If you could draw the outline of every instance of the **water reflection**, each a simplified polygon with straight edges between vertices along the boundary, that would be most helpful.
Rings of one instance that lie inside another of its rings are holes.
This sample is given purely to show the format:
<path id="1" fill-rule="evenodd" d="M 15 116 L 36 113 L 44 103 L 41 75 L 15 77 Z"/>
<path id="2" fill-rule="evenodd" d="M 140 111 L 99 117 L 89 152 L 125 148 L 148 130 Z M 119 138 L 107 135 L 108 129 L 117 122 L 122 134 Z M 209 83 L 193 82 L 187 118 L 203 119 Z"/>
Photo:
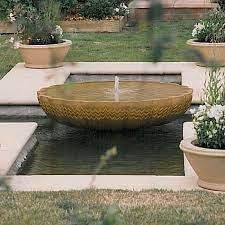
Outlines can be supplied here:
<path id="1" fill-rule="evenodd" d="M 100 157 L 106 150 L 116 146 L 118 150 L 118 155 L 110 161 L 107 167 L 102 170 L 100 174 L 114 174 L 171 175 L 183 175 L 183 157 L 178 145 L 182 137 L 182 124 L 185 119 L 180 119 L 169 124 L 149 129 L 142 129 L 130 131 L 126 130 L 119 132 L 103 132 L 91 130 L 80 130 L 72 128 L 53 122 L 44 123 L 38 128 L 37 135 L 39 143 L 31 158 L 21 173 L 22 174 L 92 174 L 98 164 Z"/>

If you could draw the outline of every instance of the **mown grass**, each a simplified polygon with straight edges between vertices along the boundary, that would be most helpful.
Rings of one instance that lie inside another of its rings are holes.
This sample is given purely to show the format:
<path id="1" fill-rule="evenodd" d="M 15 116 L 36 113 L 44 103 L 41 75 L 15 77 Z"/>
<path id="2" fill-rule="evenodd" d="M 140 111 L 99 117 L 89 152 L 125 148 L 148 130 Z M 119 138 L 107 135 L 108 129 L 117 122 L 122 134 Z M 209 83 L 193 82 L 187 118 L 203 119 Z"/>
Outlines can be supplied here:
<path id="1" fill-rule="evenodd" d="M 121 61 L 152 61 L 152 52 L 150 44 L 150 37 L 148 31 L 140 31 L 140 30 L 131 28 L 126 30 L 121 33 L 90 33 L 66 34 L 64 38 L 68 38 L 73 41 L 73 45 L 65 61 Z M 156 35 L 165 34 L 172 34 L 174 42 L 167 50 L 161 59 L 161 61 L 183 61 L 187 60 L 185 52 L 186 50 L 186 40 L 189 39 L 194 21 L 186 21 L 165 22 L 161 22 L 156 25 L 154 29 Z M 7 42 L 6 40 L 10 38 L 10 36 L 1 35 L 0 38 L 0 78 L 4 76 L 16 63 L 21 62 L 21 59 L 17 51 L 13 50 Z"/>
<path id="2" fill-rule="evenodd" d="M 204 192 L 180 192 L 158 191 L 138 192 L 99 190 L 89 190 L 85 191 L 63 192 L 50 193 L 46 192 L 28 193 L 0 193 L 0 225 L 41 225 L 39 224 L 52 225 L 79 224 L 100 225 L 103 218 L 109 207 L 114 204 L 118 205 L 120 209 L 119 215 L 122 219 L 124 225 L 148 225 L 152 224 L 157 225 L 163 225 L 167 224 L 180 225 L 190 224 L 201 225 L 224 224 L 225 218 L 225 195 L 221 194 L 216 194 Z"/>

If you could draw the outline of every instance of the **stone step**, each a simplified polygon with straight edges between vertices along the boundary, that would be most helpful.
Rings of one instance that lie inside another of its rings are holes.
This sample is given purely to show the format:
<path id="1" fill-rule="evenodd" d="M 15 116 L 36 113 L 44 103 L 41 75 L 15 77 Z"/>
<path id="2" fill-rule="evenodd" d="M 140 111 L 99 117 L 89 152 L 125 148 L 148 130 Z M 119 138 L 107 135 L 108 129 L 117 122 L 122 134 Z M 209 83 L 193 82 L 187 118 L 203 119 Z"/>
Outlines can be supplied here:
<path id="1" fill-rule="evenodd" d="M 20 167 L 23 162 L 30 151 L 35 145 L 37 141 L 33 134 L 37 128 L 37 124 L 32 122 L 29 122 L 25 123 L 0 123 L 0 176 L 7 175 L 15 174 Z"/>

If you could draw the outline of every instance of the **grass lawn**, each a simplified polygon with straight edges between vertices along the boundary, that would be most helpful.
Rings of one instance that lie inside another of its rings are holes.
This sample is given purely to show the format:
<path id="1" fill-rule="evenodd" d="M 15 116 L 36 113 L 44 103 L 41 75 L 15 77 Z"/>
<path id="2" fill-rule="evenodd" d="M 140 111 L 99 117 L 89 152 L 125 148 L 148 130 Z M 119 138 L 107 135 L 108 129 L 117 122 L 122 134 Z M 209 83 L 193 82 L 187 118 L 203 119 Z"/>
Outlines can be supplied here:
<path id="1" fill-rule="evenodd" d="M 147 31 L 135 31 L 130 29 L 120 33 L 100 33 L 66 34 L 64 38 L 68 38 L 73 41 L 73 45 L 66 60 L 69 61 L 151 61 L 151 55 L 150 38 Z M 172 34 L 174 38 L 174 44 L 166 51 L 161 60 L 164 61 L 183 61 L 187 60 L 185 56 L 186 45 L 185 44 L 186 40 L 190 38 L 192 27 L 195 21 L 180 21 L 176 22 L 160 22 L 154 29 L 156 35 L 163 34 Z M 15 50 L 11 49 L 9 45 L 6 41 L 11 36 L 4 36 L 0 36 L 0 78 L 4 76 L 16 63 L 21 62 L 21 59 L 19 55 Z"/>
<path id="2" fill-rule="evenodd" d="M 78 192 L 34 193 L 0 193 L 0 224 L 3 225 L 75 225 L 100 225 L 102 219 L 111 205 L 116 204 L 120 209 L 119 216 L 124 223 L 120 222 L 119 225 L 148 225 L 152 224 L 157 225 L 171 225 L 184 225 L 190 224 L 200 225 L 225 224 L 225 195 L 202 192 L 177 192 L 159 191 L 137 192 L 115 191 L 97 190 L 99 191 L 90 190 Z M 114 223 L 104 223 L 110 225 L 118 225 Z"/>

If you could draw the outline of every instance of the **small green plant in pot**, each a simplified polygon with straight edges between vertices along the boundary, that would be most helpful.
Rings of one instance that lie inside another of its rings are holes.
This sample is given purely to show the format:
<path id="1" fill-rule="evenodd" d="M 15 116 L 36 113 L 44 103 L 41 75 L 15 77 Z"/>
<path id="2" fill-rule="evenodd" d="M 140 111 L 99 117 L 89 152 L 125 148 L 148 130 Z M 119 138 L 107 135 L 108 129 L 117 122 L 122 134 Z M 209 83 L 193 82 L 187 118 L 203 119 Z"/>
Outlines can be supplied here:
<path id="1" fill-rule="evenodd" d="M 198 112 L 194 113 L 193 120 L 194 128 L 196 136 L 190 139 L 183 140 L 180 145 L 181 150 L 184 152 L 188 160 L 195 171 L 199 178 L 198 184 L 204 188 L 222 191 L 225 191 L 225 173 L 224 175 L 225 167 L 225 77 L 223 73 L 217 68 L 215 68 L 210 71 L 208 79 L 205 85 L 205 92 L 203 100 L 204 100 L 205 104 L 200 106 Z"/>
<path id="2" fill-rule="evenodd" d="M 202 66 L 210 66 L 212 65 L 225 66 L 225 15 L 224 11 L 220 8 L 210 11 L 201 19 L 195 24 L 192 33 L 192 39 L 187 41 L 188 46 L 193 50 L 199 53 L 202 56 L 198 60 L 197 65 Z"/>
<path id="3" fill-rule="evenodd" d="M 53 0 L 42 0 L 40 1 L 32 1 L 27 5 L 21 4 L 16 4 L 13 10 L 10 15 L 12 19 L 15 18 L 16 23 L 17 27 L 16 42 L 15 46 L 21 54 L 25 62 L 25 66 L 31 68 L 49 68 L 62 66 L 65 57 L 72 43 L 68 40 L 63 40 L 63 31 L 60 26 L 56 25 L 60 14 L 60 6 L 58 2 Z"/>

